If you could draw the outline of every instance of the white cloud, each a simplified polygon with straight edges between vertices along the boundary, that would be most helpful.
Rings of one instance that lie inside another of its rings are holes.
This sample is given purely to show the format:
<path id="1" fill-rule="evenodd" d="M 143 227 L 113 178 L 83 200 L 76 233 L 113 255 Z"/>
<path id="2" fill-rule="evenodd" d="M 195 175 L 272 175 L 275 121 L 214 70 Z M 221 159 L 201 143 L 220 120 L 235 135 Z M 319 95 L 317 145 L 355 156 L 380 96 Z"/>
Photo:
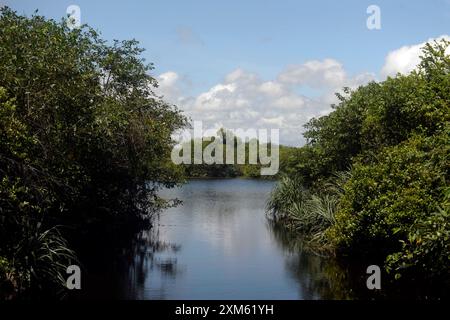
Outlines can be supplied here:
<path id="1" fill-rule="evenodd" d="M 297 85 L 305 85 L 314 88 L 335 87 L 341 85 L 346 80 L 346 74 L 341 63 L 333 59 L 326 59 L 322 61 L 312 60 L 300 65 L 293 65 L 289 66 L 278 76 L 278 80 L 282 83 Z"/>
<path id="2" fill-rule="evenodd" d="M 263 93 L 269 96 L 280 96 L 285 93 L 285 91 L 282 84 L 278 83 L 274 81 L 268 81 L 263 83 L 259 86 L 259 90 Z"/>
<path id="3" fill-rule="evenodd" d="M 279 117 L 265 118 L 263 117 L 261 120 L 262 123 L 271 126 L 282 127 L 285 119 L 283 116 L 277 116 Z"/>
<path id="4" fill-rule="evenodd" d="M 400 48 L 390 52 L 387 56 L 384 64 L 381 71 L 381 75 L 384 77 L 390 76 L 394 76 L 398 73 L 407 74 L 414 70 L 420 62 L 420 57 L 422 53 L 421 49 L 422 49 L 426 42 L 431 42 L 442 39 L 450 40 L 450 37 L 447 35 L 443 35 L 436 38 L 431 38 L 426 41 L 419 44 L 412 45 L 408 46 L 404 46 Z"/>
<path id="5" fill-rule="evenodd" d="M 177 104 L 192 120 L 203 120 L 204 127 L 215 128 L 225 127 L 232 129 L 263 129 L 280 128 L 280 141 L 285 144 L 298 145 L 304 142 L 302 137 L 303 125 L 312 117 L 328 113 L 330 109 L 330 103 L 335 102 L 334 92 L 345 86 L 352 86 L 364 83 L 371 79 L 370 75 L 365 74 L 352 78 L 347 78 L 341 65 L 333 60 L 327 58 L 324 63 L 308 62 L 299 66 L 297 70 L 308 70 L 308 72 L 281 72 L 275 79 L 265 80 L 255 73 L 247 72 L 241 69 L 236 69 L 225 76 L 223 81 L 194 97 L 182 94 L 183 78 L 172 71 L 161 74 L 158 78 L 160 85 L 159 91 L 167 101 Z M 323 90 L 323 95 L 313 99 L 298 93 L 297 89 L 308 83 L 318 87 Z M 331 74 L 337 75 L 335 80 Z"/>
<path id="6" fill-rule="evenodd" d="M 299 96 L 294 94 L 289 94 L 291 95 L 286 95 L 274 100 L 273 104 L 278 108 L 283 109 L 294 109 L 299 108 L 305 105 L 307 99 L 304 97 Z"/>
<path id="7" fill-rule="evenodd" d="M 236 96 L 232 94 L 236 91 L 236 84 L 232 83 L 227 84 L 218 84 L 213 87 L 208 91 L 201 94 L 196 98 L 195 108 L 200 110 L 207 111 L 207 110 L 228 109 L 229 106 L 233 107 L 229 102 Z"/>
<path id="8" fill-rule="evenodd" d="M 300 145 L 304 142 L 302 135 L 303 125 L 313 117 L 325 115 L 332 111 L 330 105 L 338 102 L 334 92 L 340 92 L 344 86 L 354 88 L 367 83 L 376 79 L 375 74 L 367 72 L 349 76 L 341 63 L 333 59 L 307 61 L 302 64 L 288 66 L 272 79 L 264 79 L 256 73 L 246 71 L 239 68 L 224 76 L 223 80 L 198 95 L 194 96 L 187 94 L 188 80 L 173 71 L 166 72 L 158 76 L 159 86 L 157 93 L 164 95 L 164 99 L 179 106 L 194 121 L 199 120 L 203 121 L 204 128 L 213 128 L 218 129 L 222 127 L 233 129 L 262 129 L 279 128 L 281 144 Z M 405 46 L 391 52 L 386 56 L 385 63 L 380 72 L 382 78 L 388 75 L 394 75 L 398 72 L 407 73 L 414 69 L 417 65 L 424 42 L 420 44 Z M 316 93 L 314 97 L 308 97 L 298 92 L 307 92 L 311 89 Z M 445 35 L 435 39 L 443 38 L 450 39 L 449 35 Z"/>
<path id="9" fill-rule="evenodd" d="M 351 78 L 347 77 L 342 65 L 333 59 L 326 59 L 322 61 L 310 61 L 300 65 L 288 67 L 274 79 L 268 80 L 263 79 L 257 74 L 237 69 L 226 75 L 222 81 L 196 96 L 183 95 L 183 78 L 173 71 L 163 73 L 157 78 L 160 82 L 159 93 L 163 94 L 166 100 L 179 106 L 193 120 L 203 120 L 204 127 L 213 128 L 225 127 L 232 129 L 263 129 L 280 128 L 280 139 L 282 144 L 298 145 L 304 142 L 302 137 L 303 125 L 313 117 L 330 113 L 330 103 L 336 103 L 334 92 L 345 86 L 354 87 L 367 82 L 375 77 L 371 74 L 362 74 Z M 319 97 L 310 98 L 297 92 L 304 86 L 315 87 L 322 93 Z"/>
<path id="10" fill-rule="evenodd" d="M 158 78 L 159 85 L 162 87 L 169 87 L 174 85 L 175 83 L 179 78 L 178 74 L 174 72 L 170 71 L 160 75 Z"/>
<path id="11" fill-rule="evenodd" d="M 164 96 L 168 100 L 173 103 L 177 103 L 181 102 L 177 99 L 181 96 L 181 91 L 178 85 L 179 80 L 179 76 L 176 72 L 170 71 L 160 75 L 156 78 L 158 82 L 158 86 L 157 93 Z"/>

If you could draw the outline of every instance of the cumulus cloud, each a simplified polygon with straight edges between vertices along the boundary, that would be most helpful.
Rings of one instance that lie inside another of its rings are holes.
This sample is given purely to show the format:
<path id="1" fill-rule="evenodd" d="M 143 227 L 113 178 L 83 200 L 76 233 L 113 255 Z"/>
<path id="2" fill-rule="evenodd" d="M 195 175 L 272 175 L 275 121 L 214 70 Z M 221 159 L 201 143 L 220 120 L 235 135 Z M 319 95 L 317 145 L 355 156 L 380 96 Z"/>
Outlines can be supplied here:
<path id="1" fill-rule="evenodd" d="M 447 35 L 443 35 L 436 38 L 431 38 L 424 42 L 417 44 L 408 46 L 404 46 L 388 53 L 381 71 L 381 75 L 384 77 L 390 76 L 394 76 L 398 73 L 407 74 L 414 70 L 420 62 L 420 57 L 422 53 L 421 49 L 427 42 L 431 43 L 436 40 L 447 39 L 445 40 L 450 40 L 450 37 Z"/>
<path id="2" fill-rule="evenodd" d="M 160 85 L 159 91 L 168 101 L 179 105 L 192 120 L 202 120 L 205 127 L 214 128 L 226 127 L 232 129 L 263 129 L 280 128 L 280 141 L 285 144 L 298 145 L 304 142 L 302 137 L 303 125 L 314 116 L 323 115 L 330 111 L 330 103 L 335 102 L 334 92 L 339 90 L 344 86 L 357 86 L 373 79 L 370 75 L 364 74 L 351 78 L 347 76 L 341 64 L 331 58 L 323 61 L 309 61 L 302 65 L 288 67 L 273 79 L 267 80 L 257 74 L 240 69 L 236 69 L 225 76 L 222 81 L 196 96 L 183 95 L 182 85 L 183 79 L 176 73 L 172 71 L 161 74 L 158 78 Z M 314 87 L 322 90 L 321 96 L 313 98 L 298 93 L 298 89 L 304 86 Z"/>
<path id="3" fill-rule="evenodd" d="M 304 124 L 312 118 L 325 115 L 332 110 L 331 104 L 338 102 L 334 92 L 340 92 L 343 87 L 355 88 L 376 79 L 376 74 L 367 72 L 353 75 L 347 73 L 342 63 L 333 59 L 311 60 L 301 64 L 287 66 L 283 69 L 272 79 L 264 79 L 257 73 L 248 71 L 238 68 L 224 76 L 223 80 L 196 96 L 189 95 L 186 86 L 187 79 L 172 71 L 158 75 L 159 87 L 157 91 L 164 99 L 179 106 L 194 121 L 203 121 L 204 127 L 218 129 L 222 127 L 233 129 L 263 129 L 280 128 L 280 142 L 289 145 L 300 145 L 304 143 L 302 135 Z M 423 43 L 402 47 L 387 54 L 384 65 L 380 72 L 381 79 L 389 75 L 394 75 L 398 72 L 408 73 L 417 66 Z M 449 40 L 449 36 L 445 35 L 428 41 L 445 38 Z M 299 92 L 311 92 L 312 88 L 314 95 L 303 94 Z"/>
<path id="4" fill-rule="evenodd" d="M 322 61 L 312 60 L 300 65 L 293 65 L 289 66 L 279 75 L 278 80 L 283 83 L 298 85 L 306 85 L 314 88 L 333 87 L 343 84 L 346 78 L 346 74 L 341 63 L 333 59 L 326 59 Z"/>
<path id="5" fill-rule="evenodd" d="M 179 80 L 179 75 L 175 72 L 171 71 L 158 75 L 157 79 L 159 87 L 158 89 L 158 93 L 163 95 L 172 99 L 175 97 L 180 95 L 180 93 L 179 89 L 177 85 L 177 81 Z"/>
<path id="6" fill-rule="evenodd" d="M 185 76 L 181 76 L 177 73 L 173 71 L 168 71 L 157 76 L 156 79 L 158 82 L 158 87 L 155 91 L 157 95 L 163 96 L 166 101 L 177 105 L 181 107 L 185 105 L 189 105 L 191 103 L 189 101 L 193 99 L 193 97 L 187 96 L 184 93 L 191 87 L 191 83 L 189 79 Z"/>
<path id="7" fill-rule="evenodd" d="M 287 92 L 284 91 L 286 91 L 282 84 L 278 83 L 274 81 L 267 81 L 262 83 L 259 87 L 260 92 L 269 96 L 273 96 L 276 97 L 281 96 Z"/>

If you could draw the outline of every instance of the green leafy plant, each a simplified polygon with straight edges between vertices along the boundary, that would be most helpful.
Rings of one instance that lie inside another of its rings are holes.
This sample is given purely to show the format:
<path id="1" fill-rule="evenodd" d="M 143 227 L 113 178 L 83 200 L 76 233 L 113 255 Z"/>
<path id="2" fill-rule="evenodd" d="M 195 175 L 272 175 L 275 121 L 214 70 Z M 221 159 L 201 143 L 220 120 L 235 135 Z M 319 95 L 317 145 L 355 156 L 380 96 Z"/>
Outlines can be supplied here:
<path id="1" fill-rule="evenodd" d="M 136 40 L 105 42 L 96 31 L 86 26 L 71 31 L 63 20 L 58 22 L 44 18 L 36 13 L 30 17 L 20 15 L 4 6 L 0 11 L 0 155 L 0 255 L 3 259 L 0 278 L 15 286 L 13 291 L 22 295 L 28 290 L 43 289 L 58 284 L 61 288 L 63 267 L 74 258 L 65 239 L 74 238 L 94 226 L 101 225 L 106 228 L 116 228 L 151 220 L 154 213 L 167 204 L 157 195 L 161 187 L 172 187 L 183 181 L 182 170 L 170 162 L 170 153 L 175 142 L 171 134 L 187 126 L 187 120 L 177 108 L 165 102 L 152 91 L 158 83 L 150 74 L 154 66 L 145 62 L 141 56 L 142 50 Z M 71 227 L 55 229 L 58 224 Z"/>

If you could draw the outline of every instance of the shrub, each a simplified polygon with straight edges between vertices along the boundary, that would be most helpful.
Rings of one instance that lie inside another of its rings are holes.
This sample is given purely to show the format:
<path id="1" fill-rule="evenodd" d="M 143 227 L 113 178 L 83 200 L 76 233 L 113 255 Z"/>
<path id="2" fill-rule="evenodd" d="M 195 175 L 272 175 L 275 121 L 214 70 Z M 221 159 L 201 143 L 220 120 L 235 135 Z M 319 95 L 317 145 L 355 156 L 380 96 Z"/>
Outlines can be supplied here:
<path id="1" fill-rule="evenodd" d="M 0 156 L 0 255 L 3 259 L 0 277 L 5 279 L 7 274 L 13 274 L 15 286 L 21 290 L 46 284 L 61 283 L 61 271 L 74 257 L 62 235 L 54 226 L 61 224 L 70 225 L 72 232 L 76 233 L 95 223 L 107 225 L 131 223 L 150 218 L 162 201 L 157 194 L 158 188 L 174 186 L 182 180 L 181 171 L 169 160 L 173 143 L 172 134 L 186 125 L 186 119 L 176 107 L 166 103 L 152 92 L 157 82 L 149 74 L 153 67 L 141 58 L 142 50 L 135 40 L 107 43 L 93 30 L 86 26 L 70 31 L 64 21 L 56 22 L 37 15 L 29 17 L 19 15 L 4 6 L 0 11 Z"/>
<path id="2" fill-rule="evenodd" d="M 410 245 L 405 245 L 418 238 L 429 239 L 429 244 L 438 246 L 438 241 L 445 240 L 448 224 L 440 224 L 438 229 L 432 229 L 438 226 L 437 222 L 446 219 L 445 210 L 435 214 L 436 209 L 442 200 L 441 189 L 447 187 L 450 176 L 449 146 L 450 129 L 431 137 L 414 136 L 405 142 L 393 147 L 387 147 L 377 156 L 378 162 L 374 163 L 355 163 L 353 170 L 353 175 L 345 187 L 345 193 L 340 204 L 340 208 L 336 216 L 336 223 L 327 232 L 330 239 L 338 251 L 348 254 L 365 255 L 379 255 L 383 257 L 391 255 L 388 259 L 393 270 L 401 260 L 405 261 L 405 257 L 413 258 L 407 251 L 411 249 Z M 420 268 L 426 268 L 427 261 L 420 261 L 425 255 L 415 254 L 415 267 Z M 436 251 L 445 260 L 448 254 L 448 246 L 441 246 L 440 250 Z M 438 236 L 438 240 L 432 237 Z"/>
<path id="3" fill-rule="evenodd" d="M 387 270 L 398 278 L 405 274 L 410 278 L 422 277 L 428 280 L 434 278 L 450 284 L 450 188 L 447 188 L 444 196 L 444 200 L 437 210 L 424 219 L 418 219 L 411 228 L 406 239 L 401 241 L 402 245 L 401 251 L 394 253 L 387 257 Z"/>

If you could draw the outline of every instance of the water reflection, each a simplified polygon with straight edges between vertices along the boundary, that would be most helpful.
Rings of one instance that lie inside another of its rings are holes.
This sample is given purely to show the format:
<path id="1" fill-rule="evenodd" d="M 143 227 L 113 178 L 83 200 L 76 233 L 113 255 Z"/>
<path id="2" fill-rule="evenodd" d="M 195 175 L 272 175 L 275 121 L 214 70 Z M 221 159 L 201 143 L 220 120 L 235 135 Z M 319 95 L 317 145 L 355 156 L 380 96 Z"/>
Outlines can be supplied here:
<path id="1" fill-rule="evenodd" d="M 91 248 L 92 254 L 86 260 L 87 275 L 84 298 L 161 299 L 285 299 L 321 298 L 323 290 L 316 287 L 319 283 L 312 278 L 313 267 L 318 267 L 320 259 L 316 261 L 311 257 L 301 254 L 289 246 L 289 238 L 283 239 L 284 233 L 268 228 L 264 213 L 265 201 L 273 186 L 272 182 L 234 179 L 224 180 L 193 181 L 182 188 L 164 191 L 163 195 L 167 198 L 178 198 L 183 200 L 183 205 L 168 210 L 161 215 L 152 229 L 142 231 L 127 241 L 112 245 L 103 239 L 96 247 Z M 117 252 L 103 250 L 110 247 L 122 248 Z"/>
<path id="2" fill-rule="evenodd" d="M 314 251 L 310 248 L 294 234 L 282 227 L 268 221 L 266 224 L 271 235 L 279 246 L 281 250 L 288 252 L 285 258 L 285 263 L 286 269 L 299 284 L 299 289 L 303 298 L 308 299 L 351 299 L 355 298 L 349 279 L 349 271 L 331 257 L 324 256 Z"/>
<path id="3" fill-rule="evenodd" d="M 182 276 L 186 267 L 178 263 L 177 254 L 183 249 L 180 244 L 162 240 L 157 227 L 131 234 L 126 233 L 118 235 L 106 233 L 99 233 L 86 240 L 81 251 L 80 259 L 82 263 L 82 290 L 70 292 L 70 298 L 77 299 L 146 299 L 149 295 L 148 288 L 152 288 L 150 295 L 156 299 L 165 299 L 170 288 L 170 282 Z"/>
<path id="4" fill-rule="evenodd" d="M 138 233 L 131 243 L 129 250 L 123 250 L 124 254 L 128 257 L 126 267 L 128 271 L 128 290 L 124 291 L 126 299 L 143 299 L 147 298 L 149 288 L 151 288 L 150 293 L 154 298 L 165 299 L 167 290 L 170 290 L 171 282 L 182 275 L 185 267 L 178 263 L 177 255 L 181 249 L 181 245 L 160 240 L 160 233 L 158 229 L 150 229 Z"/>
<path id="5" fill-rule="evenodd" d="M 298 299 L 356 299 L 429 297 L 428 293 L 418 292 L 419 286 L 402 289 L 395 284 L 391 286 L 382 275 L 383 290 L 371 291 L 366 288 L 366 267 L 374 262 L 364 263 L 346 260 L 346 264 L 313 253 L 300 241 L 286 230 L 268 223 L 264 212 L 265 202 L 273 186 L 272 182 L 257 180 L 232 179 L 228 180 L 194 180 L 181 188 L 163 191 L 163 197 L 181 199 L 184 204 L 161 213 L 153 228 L 125 236 L 96 234 L 92 239 L 86 240 L 87 246 L 82 252 L 81 260 L 83 264 L 82 291 L 73 294 L 80 299 Z"/>
<path id="6" fill-rule="evenodd" d="M 352 292 L 349 288 L 346 273 L 330 260 L 306 252 L 298 241 L 293 241 L 294 237 L 285 231 L 268 224 L 264 212 L 265 202 L 274 182 L 237 179 L 224 180 L 202 180 L 192 181 L 181 188 L 163 191 L 162 196 L 169 198 L 179 198 L 184 204 L 168 210 L 161 214 L 152 229 L 142 231 L 121 244 L 99 243 L 98 248 L 120 248 L 120 250 L 107 253 L 103 250 L 99 257 L 97 248 L 90 248 L 96 253 L 85 259 L 87 275 L 82 298 L 159 299 L 319 299 L 352 298 Z"/>

